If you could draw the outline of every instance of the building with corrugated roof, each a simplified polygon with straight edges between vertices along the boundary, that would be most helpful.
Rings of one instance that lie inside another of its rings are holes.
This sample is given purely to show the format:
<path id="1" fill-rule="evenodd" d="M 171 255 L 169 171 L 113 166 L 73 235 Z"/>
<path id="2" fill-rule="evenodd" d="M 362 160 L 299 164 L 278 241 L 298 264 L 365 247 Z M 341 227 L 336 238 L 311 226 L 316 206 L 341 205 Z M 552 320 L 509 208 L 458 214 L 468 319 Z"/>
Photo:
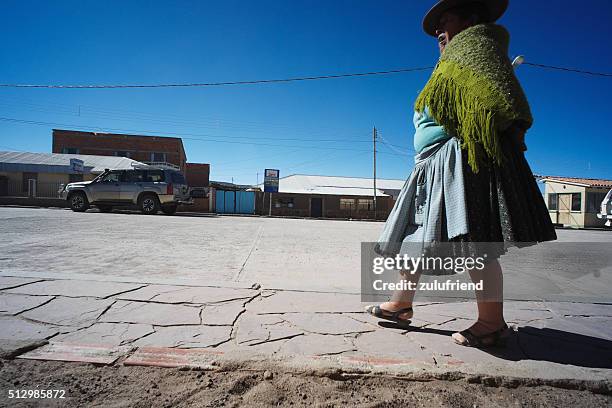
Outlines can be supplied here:
<path id="1" fill-rule="evenodd" d="M 560 225 L 577 228 L 604 227 L 605 220 L 597 218 L 597 214 L 600 209 L 601 203 L 610 189 L 612 189 L 612 180 L 569 177 L 545 176 L 540 176 L 542 181 L 545 185 L 545 200 L 553 223 Z"/>
<path id="2" fill-rule="evenodd" d="M 128 158 L 122 157 L 72 154 L 40 153 L 0 151 L 0 196 L 28 197 L 33 196 L 49 198 L 56 197 L 60 184 L 79 181 L 90 180 L 107 168 L 112 169 L 131 169 L 134 165 L 143 163 Z M 70 162 L 74 159 L 82 161 L 82 169 L 74 167 Z M 32 182 L 36 185 L 33 191 Z"/>
<path id="3" fill-rule="evenodd" d="M 366 219 L 374 219 L 374 193 L 376 196 L 376 219 L 383 219 L 387 218 L 402 187 L 406 180 L 388 179 L 376 179 L 376 191 L 372 178 L 295 174 L 279 178 L 279 193 L 273 193 L 270 207 L 270 193 L 259 193 L 256 205 L 256 213 L 284 216 Z M 263 191 L 263 183 L 258 186 Z"/>

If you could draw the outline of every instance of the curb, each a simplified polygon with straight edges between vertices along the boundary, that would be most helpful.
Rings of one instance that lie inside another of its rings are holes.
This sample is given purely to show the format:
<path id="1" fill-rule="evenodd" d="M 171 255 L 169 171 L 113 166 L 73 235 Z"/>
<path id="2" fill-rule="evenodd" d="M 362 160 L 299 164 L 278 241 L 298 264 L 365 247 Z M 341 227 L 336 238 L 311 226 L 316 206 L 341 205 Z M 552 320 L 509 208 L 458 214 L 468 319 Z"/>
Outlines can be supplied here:
<path id="1" fill-rule="evenodd" d="M 267 358 L 259 354 L 229 353 L 213 349 L 181 349 L 165 347 L 146 347 L 112 346 L 52 342 L 30 351 L 22 350 L 19 359 L 89 363 L 101 366 L 139 366 L 201 371 L 268 371 L 307 376 L 325 377 L 341 381 L 364 377 L 375 377 L 392 378 L 420 382 L 437 381 L 464 381 L 470 384 L 480 384 L 491 387 L 516 388 L 520 386 L 534 387 L 543 386 L 590 392 L 605 395 L 612 395 L 612 382 L 608 379 L 593 379 L 585 380 L 566 378 L 546 379 L 523 376 L 489 375 L 457 371 L 451 363 L 444 367 L 427 367 L 421 362 L 410 360 L 392 359 L 376 357 L 318 356 L 309 355 L 280 358 Z"/>

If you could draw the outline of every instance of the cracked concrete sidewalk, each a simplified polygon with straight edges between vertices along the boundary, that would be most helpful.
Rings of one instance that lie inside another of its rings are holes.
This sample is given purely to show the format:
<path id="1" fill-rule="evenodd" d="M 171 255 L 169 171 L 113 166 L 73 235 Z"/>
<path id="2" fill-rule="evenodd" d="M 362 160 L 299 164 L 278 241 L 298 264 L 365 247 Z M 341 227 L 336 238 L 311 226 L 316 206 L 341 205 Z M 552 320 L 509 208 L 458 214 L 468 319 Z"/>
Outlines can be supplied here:
<path id="1" fill-rule="evenodd" d="M 258 287 L 180 286 L 122 282 L 67 280 L 0 276 L 0 351 L 5 358 L 81 361 L 105 364 L 212 367 L 224 361 L 257 361 L 276 364 L 297 364 L 302 367 L 323 366 L 348 372 L 412 375 L 458 376 L 480 378 L 506 378 L 558 381 L 599 382 L 609 391 L 612 370 L 612 305 L 538 301 L 509 301 L 505 303 L 506 320 L 518 329 L 507 348 L 483 351 L 454 344 L 449 335 L 468 326 L 477 313 L 473 302 L 443 303 L 420 303 L 415 305 L 415 315 L 409 328 L 398 327 L 390 322 L 380 321 L 364 313 L 359 294 L 353 294 L 272 290 Z"/>

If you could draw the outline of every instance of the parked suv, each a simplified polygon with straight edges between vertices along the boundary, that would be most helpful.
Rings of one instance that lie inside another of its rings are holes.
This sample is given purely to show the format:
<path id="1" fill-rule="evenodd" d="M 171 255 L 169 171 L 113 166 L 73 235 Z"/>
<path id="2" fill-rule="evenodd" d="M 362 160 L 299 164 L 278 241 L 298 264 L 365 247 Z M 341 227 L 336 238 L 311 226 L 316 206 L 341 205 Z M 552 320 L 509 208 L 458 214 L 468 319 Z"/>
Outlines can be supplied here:
<path id="1" fill-rule="evenodd" d="M 72 210 L 78 212 L 86 211 L 91 205 L 95 206 L 102 212 L 110 212 L 115 207 L 136 206 L 144 214 L 155 214 L 161 209 L 163 213 L 170 215 L 175 213 L 179 204 L 193 204 L 184 177 L 179 171 L 168 169 L 148 167 L 125 170 L 106 170 L 92 181 L 69 183 L 61 191 L 61 196 L 67 200 Z"/>

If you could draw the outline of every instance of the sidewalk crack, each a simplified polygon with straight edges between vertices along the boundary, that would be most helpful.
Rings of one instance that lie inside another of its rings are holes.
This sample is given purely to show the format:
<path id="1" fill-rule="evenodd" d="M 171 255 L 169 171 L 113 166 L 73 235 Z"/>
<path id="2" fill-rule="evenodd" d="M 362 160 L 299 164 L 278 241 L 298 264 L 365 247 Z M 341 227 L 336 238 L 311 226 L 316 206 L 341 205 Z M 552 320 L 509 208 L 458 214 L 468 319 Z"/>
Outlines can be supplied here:
<path id="1" fill-rule="evenodd" d="M 259 229 L 251 247 L 240 269 L 235 275 L 233 279 L 233 281 L 238 282 L 240 279 L 246 265 L 250 257 L 262 236 L 264 227 L 263 228 L 263 224 L 261 225 L 260 225 Z"/>
<path id="2" fill-rule="evenodd" d="M 53 300 L 57 298 L 57 296 L 52 296 L 51 299 L 48 300 L 36 306 L 32 307 L 28 309 L 25 309 L 13 315 L 13 316 L 17 316 L 21 315 L 21 314 L 35 309 L 43 306 L 47 304 Z"/>
<path id="3" fill-rule="evenodd" d="M 126 289 L 128 290 L 121 291 L 102 297 L 99 298 L 102 299 L 107 299 L 112 297 L 115 296 L 123 295 L 123 294 L 131 292 L 144 288 L 148 286 L 148 284 L 144 284 L 144 285 L 131 289 Z"/>
<path id="4" fill-rule="evenodd" d="M 239 319 L 246 311 L 246 305 L 253 301 L 262 295 L 262 291 L 260 291 L 250 298 L 243 302 L 242 307 L 242 311 L 238 312 L 231 324 L 231 330 L 227 340 L 222 341 L 216 344 L 211 346 L 213 348 L 232 341 L 235 340 L 237 327 L 237 323 Z"/>
<path id="5" fill-rule="evenodd" d="M 104 309 L 98 316 L 95 320 L 95 322 L 98 322 L 101 317 L 118 301 L 115 300 Z"/>

